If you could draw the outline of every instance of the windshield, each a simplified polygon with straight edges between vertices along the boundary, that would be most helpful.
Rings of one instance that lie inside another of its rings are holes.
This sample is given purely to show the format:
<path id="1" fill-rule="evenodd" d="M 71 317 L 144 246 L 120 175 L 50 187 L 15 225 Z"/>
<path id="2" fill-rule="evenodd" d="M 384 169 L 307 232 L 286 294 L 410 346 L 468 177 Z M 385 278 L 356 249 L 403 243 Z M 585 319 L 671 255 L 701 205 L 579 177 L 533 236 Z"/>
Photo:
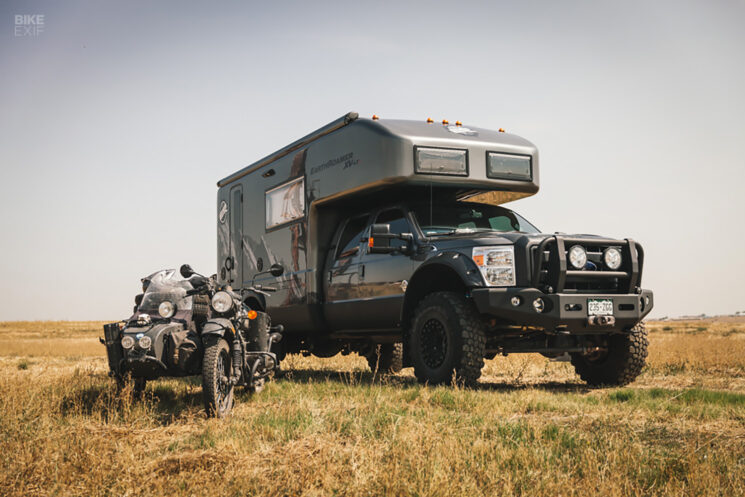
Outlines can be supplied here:
<path id="1" fill-rule="evenodd" d="M 450 202 L 436 204 L 422 203 L 414 204 L 412 209 L 423 233 L 427 236 L 442 234 L 467 233 L 492 231 L 505 232 L 539 233 L 539 230 L 518 214 L 506 208 L 492 205 L 466 202 Z"/>
<path id="2" fill-rule="evenodd" d="M 189 280 L 185 279 L 175 270 L 161 270 L 143 279 L 143 284 L 147 285 L 140 305 L 138 311 L 142 313 L 157 313 L 159 305 L 164 301 L 169 301 L 176 306 L 176 311 L 187 311 L 192 309 L 192 296 L 186 296 L 187 290 L 194 289 Z"/>

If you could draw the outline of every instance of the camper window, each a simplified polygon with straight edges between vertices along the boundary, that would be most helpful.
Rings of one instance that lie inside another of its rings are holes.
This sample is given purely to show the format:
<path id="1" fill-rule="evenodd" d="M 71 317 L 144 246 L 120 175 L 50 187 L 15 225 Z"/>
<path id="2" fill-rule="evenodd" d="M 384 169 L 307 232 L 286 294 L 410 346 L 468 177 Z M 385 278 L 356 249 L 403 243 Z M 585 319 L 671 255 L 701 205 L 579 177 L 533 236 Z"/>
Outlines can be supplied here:
<path id="1" fill-rule="evenodd" d="M 266 230 L 302 218 L 305 214 L 305 203 L 304 178 L 300 177 L 271 189 L 265 193 L 266 215 Z"/>

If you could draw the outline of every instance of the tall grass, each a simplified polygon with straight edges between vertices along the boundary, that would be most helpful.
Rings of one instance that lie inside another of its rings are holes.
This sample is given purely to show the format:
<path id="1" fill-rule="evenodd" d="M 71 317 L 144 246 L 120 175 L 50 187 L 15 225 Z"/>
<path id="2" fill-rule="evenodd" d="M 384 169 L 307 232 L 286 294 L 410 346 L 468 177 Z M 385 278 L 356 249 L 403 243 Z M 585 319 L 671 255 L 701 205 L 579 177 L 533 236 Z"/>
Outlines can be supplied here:
<path id="1" fill-rule="evenodd" d="M 444 495 L 745 495 L 745 385 L 730 375 L 745 365 L 740 332 L 725 336 L 709 323 L 705 332 L 693 334 L 674 330 L 652 332 L 649 366 L 637 382 L 621 389 L 591 390 L 578 381 L 567 363 L 555 363 L 535 355 L 516 355 L 489 361 L 479 388 L 429 387 L 417 384 L 409 369 L 395 376 L 372 375 L 363 360 L 355 356 L 320 359 L 292 356 L 286 361 L 287 377 L 271 383 L 258 397 L 240 392 L 233 415 L 228 420 L 207 420 L 202 413 L 199 379 L 165 380 L 149 383 L 144 400 L 134 401 L 127 391 L 118 394 L 107 374 L 102 345 L 98 357 L 62 355 L 32 356 L 31 350 L 6 353 L 9 338 L 0 337 L 0 491 L 4 495 Z M 96 339 L 78 328 L 71 331 L 70 347 Z M 65 337 L 36 329 L 39 342 Z M 693 365 L 682 369 L 666 367 L 680 363 L 681 357 Z"/>

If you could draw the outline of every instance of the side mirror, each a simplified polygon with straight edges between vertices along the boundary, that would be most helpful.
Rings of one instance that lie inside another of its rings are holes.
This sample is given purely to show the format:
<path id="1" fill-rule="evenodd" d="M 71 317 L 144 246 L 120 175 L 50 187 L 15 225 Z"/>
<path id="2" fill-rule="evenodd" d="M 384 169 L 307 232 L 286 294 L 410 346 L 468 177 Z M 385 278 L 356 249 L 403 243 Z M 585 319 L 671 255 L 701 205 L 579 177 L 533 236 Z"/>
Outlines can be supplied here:
<path id="1" fill-rule="evenodd" d="M 189 278 L 195 274 L 195 272 L 191 267 L 189 264 L 185 264 L 180 267 L 180 272 L 181 276 L 185 278 Z"/>
<path id="2" fill-rule="evenodd" d="M 282 275 L 284 271 L 284 267 L 282 265 L 275 263 L 270 267 L 269 271 L 272 276 L 278 277 Z"/>
<path id="3" fill-rule="evenodd" d="M 390 233 L 390 224 L 373 224 L 371 228 L 371 233 L 368 242 L 369 253 L 390 253 L 395 251 L 396 247 L 391 247 L 390 242 L 391 238 L 396 237 Z"/>

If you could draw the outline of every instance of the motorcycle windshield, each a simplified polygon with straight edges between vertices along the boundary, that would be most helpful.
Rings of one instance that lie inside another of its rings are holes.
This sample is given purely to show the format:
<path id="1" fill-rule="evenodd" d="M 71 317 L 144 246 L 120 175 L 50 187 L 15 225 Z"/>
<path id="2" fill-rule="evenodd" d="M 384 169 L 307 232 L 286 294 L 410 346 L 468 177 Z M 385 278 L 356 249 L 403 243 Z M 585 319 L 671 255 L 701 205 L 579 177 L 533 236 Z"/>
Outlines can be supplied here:
<path id="1" fill-rule="evenodd" d="M 185 279 L 175 270 L 162 270 L 151 275 L 143 279 L 143 282 L 149 282 L 143 296 L 143 298 L 138 308 L 139 313 L 158 314 L 158 309 L 161 303 L 165 301 L 169 301 L 175 305 L 176 312 L 183 311 L 188 311 L 192 309 L 192 297 L 185 295 L 187 291 L 193 289 L 193 287 L 189 280 Z"/>

